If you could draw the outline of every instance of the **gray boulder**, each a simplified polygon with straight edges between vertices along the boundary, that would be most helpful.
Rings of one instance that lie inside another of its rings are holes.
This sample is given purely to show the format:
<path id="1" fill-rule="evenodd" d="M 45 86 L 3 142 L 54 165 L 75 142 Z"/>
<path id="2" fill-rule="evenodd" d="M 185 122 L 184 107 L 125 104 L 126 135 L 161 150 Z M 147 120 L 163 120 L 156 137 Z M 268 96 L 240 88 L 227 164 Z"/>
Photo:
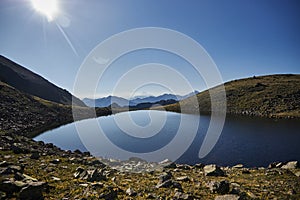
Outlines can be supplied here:
<path id="1" fill-rule="evenodd" d="M 43 182 L 30 182 L 32 183 L 27 183 L 29 184 L 25 187 L 21 189 L 19 196 L 21 200 L 39 200 L 43 199 L 43 195 L 42 192 L 47 189 L 47 183 Z"/>
<path id="2" fill-rule="evenodd" d="M 212 165 L 206 165 L 203 169 L 206 176 L 225 176 L 225 172 L 218 166 L 214 164 L 210 164 Z"/>
<path id="3" fill-rule="evenodd" d="M 225 194 L 229 193 L 230 187 L 230 183 L 226 180 L 224 180 L 219 182 L 217 181 L 212 181 L 208 183 L 208 186 L 210 190 L 212 193 Z"/>
<path id="4" fill-rule="evenodd" d="M 291 161 L 287 163 L 280 168 L 284 169 L 294 169 L 299 168 L 299 162 L 297 161 Z"/>

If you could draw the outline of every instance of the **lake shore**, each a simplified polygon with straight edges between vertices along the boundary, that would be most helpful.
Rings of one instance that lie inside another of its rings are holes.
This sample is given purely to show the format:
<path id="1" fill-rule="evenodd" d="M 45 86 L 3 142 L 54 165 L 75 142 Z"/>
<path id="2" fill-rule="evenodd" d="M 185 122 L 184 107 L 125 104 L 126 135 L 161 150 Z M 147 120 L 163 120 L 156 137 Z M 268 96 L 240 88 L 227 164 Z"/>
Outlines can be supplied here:
<path id="1" fill-rule="evenodd" d="M 272 199 L 300 199 L 299 162 L 271 163 L 268 168 L 245 168 L 242 164 L 231 167 L 221 167 L 214 165 L 205 165 L 201 164 L 189 165 L 170 163 L 166 166 L 159 167 L 154 170 L 148 170 L 138 173 L 122 170 L 117 170 L 104 164 L 87 152 L 83 153 L 79 151 L 64 151 L 52 144 L 45 144 L 41 142 L 36 142 L 29 138 L 11 133 L 7 134 L 1 133 L 1 139 L 0 166 L 1 172 L 0 189 L 1 199 L 26 198 L 30 200 L 29 196 L 35 199 L 43 198 L 48 199 L 100 199 L 163 199 L 167 198 L 174 199 Z M 127 162 L 123 162 L 124 169 L 134 168 L 143 161 L 137 159 L 132 159 Z"/>

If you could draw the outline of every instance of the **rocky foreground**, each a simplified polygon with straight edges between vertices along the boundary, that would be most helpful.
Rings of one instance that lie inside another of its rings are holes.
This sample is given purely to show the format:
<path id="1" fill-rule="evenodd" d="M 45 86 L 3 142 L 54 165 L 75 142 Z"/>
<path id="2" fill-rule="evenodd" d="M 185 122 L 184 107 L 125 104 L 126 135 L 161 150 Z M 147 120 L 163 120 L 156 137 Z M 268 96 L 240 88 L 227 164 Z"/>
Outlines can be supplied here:
<path id="1" fill-rule="evenodd" d="M 116 199 L 216 199 L 220 200 L 255 199 L 300 199 L 300 174 L 299 163 L 295 161 L 284 163 L 271 163 L 268 168 L 245 168 L 240 164 L 233 167 L 221 167 L 214 165 L 197 164 L 193 166 L 171 163 L 148 163 L 135 157 L 125 162 L 109 160 L 111 168 L 104 164 L 107 160 L 96 159 L 87 152 L 74 151 L 74 152 L 62 150 L 52 144 L 45 144 L 41 142 L 36 142 L 28 138 L 10 133 L 0 135 L 0 199 Z M 131 172 L 136 171 L 141 173 Z"/>

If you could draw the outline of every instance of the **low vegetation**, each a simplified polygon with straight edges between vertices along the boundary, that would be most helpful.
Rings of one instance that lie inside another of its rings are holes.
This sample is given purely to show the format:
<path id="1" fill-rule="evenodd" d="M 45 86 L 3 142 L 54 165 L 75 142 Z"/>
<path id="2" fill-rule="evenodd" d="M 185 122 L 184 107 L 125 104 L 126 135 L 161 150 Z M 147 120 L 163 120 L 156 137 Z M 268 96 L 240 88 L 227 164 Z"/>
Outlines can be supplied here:
<path id="1" fill-rule="evenodd" d="M 231 81 L 224 84 L 226 92 L 227 108 L 227 114 L 233 114 L 277 118 L 300 118 L 300 75 L 285 74 L 287 75 L 275 75 L 261 76 Z M 202 113 L 211 113 L 211 101 L 209 92 L 216 94 L 217 96 L 220 89 L 218 86 L 208 90 L 206 90 L 196 95 L 199 103 L 199 108 Z M 197 113 L 198 107 L 193 107 L 192 98 L 187 98 L 178 103 L 164 106 L 167 111 L 181 112 L 180 105 L 190 109 L 185 109 L 185 112 L 192 113 Z M 214 102 L 218 105 L 222 105 L 224 102 Z"/>

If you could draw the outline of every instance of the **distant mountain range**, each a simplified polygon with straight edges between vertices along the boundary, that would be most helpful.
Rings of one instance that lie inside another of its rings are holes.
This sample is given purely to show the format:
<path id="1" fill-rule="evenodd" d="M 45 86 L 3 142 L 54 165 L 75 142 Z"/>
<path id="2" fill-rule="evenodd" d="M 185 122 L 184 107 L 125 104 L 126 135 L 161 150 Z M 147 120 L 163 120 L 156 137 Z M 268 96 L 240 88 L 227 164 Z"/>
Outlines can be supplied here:
<path id="1" fill-rule="evenodd" d="M 12 61 L 5 57 L 0 55 L 0 81 L 8 84 L 18 90 L 37 97 L 54 102 L 68 105 L 72 105 L 72 98 L 76 105 L 81 106 L 86 106 L 82 101 L 74 96 L 66 90 L 58 87 L 44 78 L 37 74 L 31 71 Z"/>
<path id="2" fill-rule="evenodd" d="M 174 103 L 175 102 L 182 100 L 191 96 L 200 93 L 197 91 L 181 96 L 182 95 L 167 94 L 163 94 L 158 96 L 140 97 L 134 98 L 129 100 L 121 97 L 115 96 L 109 96 L 97 99 L 85 98 L 82 100 L 87 106 L 94 107 L 107 107 L 113 104 L 113 106 L 125 107 L 126 106 L 134 107 L 138 106 L 140 104 L 148 105 L 155 103 L 163 102 L 164 105 L 166 105 L 166 102 Z M 174 101 L 169 101 L 169 100 L 173 100 Z"/>

